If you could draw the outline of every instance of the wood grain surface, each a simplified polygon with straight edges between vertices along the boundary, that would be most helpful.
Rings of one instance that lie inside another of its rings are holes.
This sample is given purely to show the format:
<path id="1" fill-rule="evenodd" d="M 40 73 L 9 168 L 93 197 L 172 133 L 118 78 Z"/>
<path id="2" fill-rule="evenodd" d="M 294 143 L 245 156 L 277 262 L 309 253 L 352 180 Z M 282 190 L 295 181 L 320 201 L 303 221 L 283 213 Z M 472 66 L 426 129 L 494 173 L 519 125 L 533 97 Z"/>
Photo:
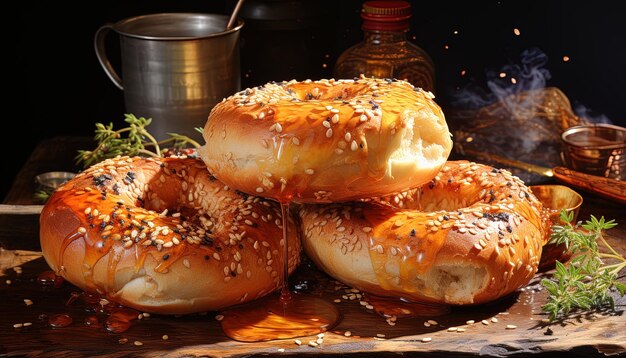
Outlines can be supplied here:
<path id="1" fill-rule="evenodd" d="M 309 263 L 305 263 L 289 280 L 292 285 L 330 300 L 341 299 L 337 305 L 343 316 L 341 323 L 323 337 L 323 343 L 316 347 L 307 345 L 316 336 L 300 338 L 302 345 L 297 345 L 293 339 L 258 343 L 241 343 L 230 340 L 222 333 L 215 312 L 178 317 L 153 315 L 134 320 L 129 330 L 119 334 L 108 333 L 101 324 L 90 327 L 84 325 L 84 318 L 90 315 L 81 303 L 65 304 L 77 289 L 66 282 L 57 288 L 42 286 L 36 282 L 37 275 L 49 268 L 39 253 L 37 215 L 1 215 L 0 222 L 0 261 L 0 356 L 61 356 L 65 357 L 94 356 L 120 357 L 125 356 L 216 356 L 239 357 L 275 355 L 292 356 L 307 354 L 369 356 L 419 355 L 424 356 L 471 356 L 480 355 L 499 356 L 542 355 L 551 356 L 560 353 L 570 356 L 597 356 L 626 354 L 626 299 L 618 299 L 615 312 L 582 315 L 548 325 L 542 321 L 546 316 L 541 313 L 541 305 L 545 303 L 546 295 L 539 285 L 540 275 L 522 290 L 498 302 L 475 307 L 454 308 L 445 316 L 398 319 L 396 326 L 390 326 L 384 319 L 360 304 L 358 299 L 350 300 L 348 289 L 319 271 Z M 7 204 L 30 204 L 34 185 L 27 183 L 39 172 L 50 170 L 71 170 L 71 160 L 67 160 L 69 153 L 85 141 L 61 138 L 44 143 L 37 149 L 16 180 L 16 184 L 6 200 Z M 608 233 L 608 241 L 622 254 L 626 254 L 626 207 L 587 194 L 578 219 L 586 219 L 591 213 L 617 219 L 620 225 Z M 73 318 L 73 323 L 67 327 L 54 329 L 47 324 L 47 317 L 64 312 Z M 438 323 L 427 328 L 423 323 L 430 318 Z M 449 332 L 450 327 L 462 328 L 463 332 Z M 13 328 L 19 323 L 33 323 L 25 327 Z M 65 145 L 65 150 L 58 149 L 61 142 Z M 506 329 L 507 325 L 515 325 L 516 329 Z M 465 324 L 469 320 L 475 320 L 475 324 Z M 421 342 L 425 338 L 431 338 L 431 342 Z M 51 163 L 65 163 L 56 167 Z M 102 321 L 105 315 L 97 315 Z M 351 337 L 344 336 L 349 330 Z"/>

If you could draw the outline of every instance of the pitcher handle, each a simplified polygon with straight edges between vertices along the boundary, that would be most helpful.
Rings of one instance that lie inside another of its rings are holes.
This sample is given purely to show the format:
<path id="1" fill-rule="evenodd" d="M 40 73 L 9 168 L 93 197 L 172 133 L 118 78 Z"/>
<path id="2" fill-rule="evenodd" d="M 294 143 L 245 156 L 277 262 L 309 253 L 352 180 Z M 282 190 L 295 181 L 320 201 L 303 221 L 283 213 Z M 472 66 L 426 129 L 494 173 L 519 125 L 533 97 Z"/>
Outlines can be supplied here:
<path id="1" fill-rule="evenodd" d="M 124 90 L 121 78 L 115 70 L 109 60 L 106 54 L 105 45 L 105 39 L 107 35 L 113 28 L 112 24 L 106 24 L 99 28 L 96 33 L 94 39 L 94 46 L 97 57 L 102 67 L 107 75 L 110 79 L 120 90 Z"/>

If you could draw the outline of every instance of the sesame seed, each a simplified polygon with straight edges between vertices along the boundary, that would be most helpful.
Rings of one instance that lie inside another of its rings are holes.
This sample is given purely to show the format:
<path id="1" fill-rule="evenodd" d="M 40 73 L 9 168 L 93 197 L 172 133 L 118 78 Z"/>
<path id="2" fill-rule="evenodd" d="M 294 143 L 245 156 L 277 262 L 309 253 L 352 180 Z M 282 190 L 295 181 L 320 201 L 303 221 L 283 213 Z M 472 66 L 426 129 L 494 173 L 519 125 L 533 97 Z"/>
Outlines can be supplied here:
<path id="1" fill-rule="evenodd" d="M 468 325 L 471 325 L 475 323 L 475 321 L 473 320 L 470 320 L 466 321 L 467 326 Z"/>
<path id="2" fill-rule="evenodd" d="M 322 122 L 323 126 L 327 128 L 330 128 L 331 125 L 329 124 L 331 123 L 325 120 L 323 121 Z"/>
<path id="3" fill-rule="evenodd" d="M 487 320 L 483 320 L 480 322 L 484 325 L 489 325 L 490 324 Z"/>
<path id="4" fill-rule="evenodd" d="M 385 336 L 385 334 L 384 334 L 379 333 L 375 335 L 379 338 L 384 338 Z"/>
<path id="5" fill-rule="evenodd" d="M 291 140 L 294 145 L 299 146 L 300 144 L 300 142 L 298 138 L 296 137 L 292 137 L 292 139 Z"/>
<path id="6" fill-rule="evenodd" d="M 305 168 L 305 173 L 309 175 L 313 175 L 314 174 L 314 170 L 311 168 L 307 168 L 306 170 Z"/>
<path id="7" fill-rule="evenodd" d="M 280 353 L 285 352 L 285 349 L 284 348 L 280 348 L 279 347 L 278 352 L 282 352 Z"/>
<path id="8" fill-rule="evenodd" d="M 23 324 L 21 323 L 17 323 L 12 326 L 15 328 L 22 328 L 23 326 Z"/>
<path id="9" fill-rule="evenodd" d="M 298 339 L 297 338 L 294 342 L 296 345 L 300 346 L 302 343 L 302 341 Z"/>
<path id="10" fill-rule="evenodd" d="M 332 123 L 337 124 L 339 121 L 339 116 L 338 114 L 334 114 L 331 118 Z"/>
<path id="11" fill-rule="evenodd" d="M 281 124 L 280 123 L 276 123 L 275 129 L 277 133 L 281 133 L 283 129 Z"/>
<path id="12" fill-rule="evenodd" d="M 352 335 L 351 331 L 345 331 L 344 334 L 344 336 L 349 337 Z"/>
<path id="13" fill-rule="evenodd" d="M 310 341 L 309 340 L 308 345 L 312 347 L 317 347 L 318 345 L 319 344 L 314 341 Z"/>
<path id="14" fill-rule="evenodd" d="M 459 329 L 456 327 L 449 327 L 447 331 L 450 332 L 455 332 Z"/>
<path id="15" fill-rule="evenodd" d="M 427 322 L 432 325 L 438 325 L 438 322 L 434 320 L 428 320 Z"/>
<path id="16" fill-rule="evenodd" d="M 224 316 L 220 314 L 218 315 L 216 315 L 215 318 L 217 321 L 222 321 L 224 318 Z"/>
<path id="17" fill-rule="evenodd" d="M 136 346 L 141 346 L 144 344 L 140 341 L 134 341 L 133 345 L 134 344 Z"/>
<path id="18" fill-rule="evenodd" d="M 28 327 L 32 325 L 32 322 L 27 322 L 23 323 L 24 328 L 25 327 Z"/>
<path id="19" fill-rule="evenodd" d="M 25 299 L 23 300 L 26 305 L 29 306 L 33 304 L 32 300 L 28 299 Z"/>
<path id="20" fill-rule="evenodd" d="M 491 318 L 491 322 L 496 323 L 498 322 L 498 319 L 496 317 L 492 317 L 494 318 Z"/>
<path id="21" fill-rule="evenodd" d="M 79 227 L 78 230 L 78 232 L 82 234 L 86 233 L 86 229 L 83 227 Z"/>
<path id="22" fill-rule="evenodd" d="M 430 337 L 424 337 L 426 338 L 422 338 L 421 342 L 426 343 L 431 342 L 432 340 L 432 338 Z"/>
<path id="23" fill-rule="evenodd" d="M 331 138 L 333 133 L 332 129 L 330 127 L 326 132 L 326 136 L 327 138 Z"/>
<path id="24" fill-rule="evenodd" d="M 506 329 L 515 329 L 518 327 L 515 325 L 508 325 L 507 324 Z"/>

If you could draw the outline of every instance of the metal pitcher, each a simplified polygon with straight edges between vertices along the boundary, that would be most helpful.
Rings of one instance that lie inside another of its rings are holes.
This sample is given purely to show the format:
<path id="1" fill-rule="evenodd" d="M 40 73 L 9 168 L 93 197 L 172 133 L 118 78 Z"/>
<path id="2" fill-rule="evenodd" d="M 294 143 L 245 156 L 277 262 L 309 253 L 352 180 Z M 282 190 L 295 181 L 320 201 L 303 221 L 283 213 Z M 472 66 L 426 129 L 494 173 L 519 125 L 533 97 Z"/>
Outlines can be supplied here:
<path id="1" fill-rule="evenodd" d="M 170 131 L 200 139 L 194 128 L 203 126 L 212 107 L 224 98 L 240 90 L 240 69 L 239 36 L 243 23 L 240 19 L 233 29 L 225 31 L 229 18 L 223 15 L 188 13 L 163 13 L 133 17 L 122 20 L 114 24 L 106 24 L 96 32 L 94 40 L 95 51 L 99 61 L 108 76 L 118 88 L 123 89 L 127 113 L 153 119 L 150 130 L 157 139 L 164 139 Z M 105 53 L 105 38 L 112 29 L 120 36 L 122 73 L 121 78 L 112 66 Z"/>

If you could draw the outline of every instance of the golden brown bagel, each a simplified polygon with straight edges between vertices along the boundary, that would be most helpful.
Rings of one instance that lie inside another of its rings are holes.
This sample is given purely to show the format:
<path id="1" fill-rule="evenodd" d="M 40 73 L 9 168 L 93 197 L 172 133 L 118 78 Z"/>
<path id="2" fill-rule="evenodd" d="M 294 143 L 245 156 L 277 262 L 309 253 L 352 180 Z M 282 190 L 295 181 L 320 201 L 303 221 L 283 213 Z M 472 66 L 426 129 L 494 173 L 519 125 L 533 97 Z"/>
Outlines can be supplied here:
<path id="1" fill-rule="evenodd" d="M 285 201 L 292 199 L 298 202 L 336 202 L 385 195 L 414 187 L 432 179 L 444 164 L 451 150 L 452 142 L 441 108 L 432 100 L 433 95 L 403 81 L 361 78 L 356 80 L 330 80 L 271 83 L 237 93 L 214 107 L 204 129 L 205 146 L 200 150 L 201 156 L 213 174 L 228 185 L 248 193 Z"/>
<path id="2" fill-rule="evenodd" d="M 202 161 L 195 159 L 168 158 L 150 159 L 124 157 L 105 161 L 86 170 L 55 192 L 41 213 L 41 244 L 46 261 L 57 273 L 85 291 L 101 293 L 111 300 L 143 311 L 176 314 L 213 310 L 256 299 L 277 289 L 283 268 L 281 211 L 276 203 L 232 190 L 211 176 Z M 300 243 L 295 237 L 295 228 L 290 220 L 289 266 L 292 271 L 299 261 Z"/>
<path id="3" fill-rule="evenodd" d="M 417 195 L 419 189 L 368 202 L 324 205 L 303 205 L 299 212 L 302 223 L 303 242 L 306 252 L 319 267 L 338 280 L 364 291 L 384 296 L 402 297 L 409 300 L 460 305 L 465 304 L 479 304 L 500 298 L 527 284 L 536 271 L 545 237 L 546 229 L 540 203 L 520 180 L 506 171 L 468 162 L 448 162 L 434 180 L 423 186 L 420 200 Z"/>

